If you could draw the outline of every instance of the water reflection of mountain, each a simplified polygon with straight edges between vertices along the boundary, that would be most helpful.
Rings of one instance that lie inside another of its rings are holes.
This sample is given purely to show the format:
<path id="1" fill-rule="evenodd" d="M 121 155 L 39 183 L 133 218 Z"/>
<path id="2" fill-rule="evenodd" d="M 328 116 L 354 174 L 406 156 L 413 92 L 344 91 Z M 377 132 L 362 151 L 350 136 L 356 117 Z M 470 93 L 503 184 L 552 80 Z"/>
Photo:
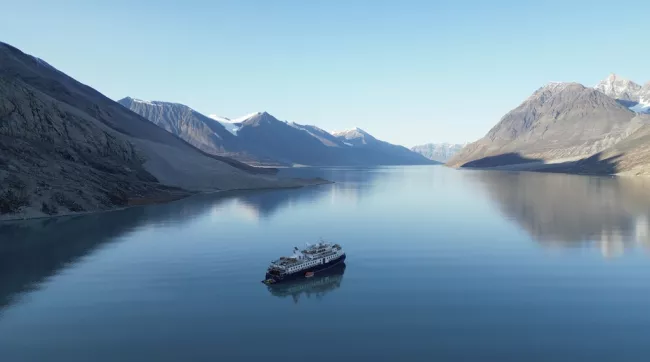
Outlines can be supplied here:
<path id="1" fill-rule="evenodd" d="M 18 296 L 31 290 L 38 289 L 45 280 L 78 262 L 84 257 L 117 240 L 122 236 L 144 225 L 161 224 L 172 222 L 183 222 L 208 211 L 215 203 L 224 202 L 223 198 L 212 197 L 187 198 L 168 204 L 139 207 L 118 211 L 85 215 L 4 223 L 0 224 L 0 310 L 8 305 Z"/>
<path id="2" fill-rule="evenodd" d="M 612 256 L 622 253 L 625 247 L 637 244 L 650 245 L 649 227 L 648 222 L 650 215 L 650 182 L 644 179 L 597 177 L 555 174 L 491 172 L 487 171 L 470 174 L 483 185 L 490 197 L 507 217 L 515 221 L 535 239 L 547 245 L 587 245 L 600 248 L 605 256 Z"/>
<path id="3" fill-rule="evenodd" d="M 257 215 L 268 216 L 282 207 L 293 202 L 306 202 L 329 194 L 330 190 L 329 185 L 289 190 L 276 190 L 205 195 L 199 195 L 167 204 L 153 205 L 112 212 L 66 217 L 0 223 L 0 310 L 10 304 L 17 296 L 38 288 L 50 277 L 75 264 L 84 257 L 117 240 L 122 236 L 143 226 L 185 222 L 209 211 L 220 204 L 236 200 L 246 205 L 255 211 Z"/>
<path id="4" fill-rule="evenodd" d="M 344 167 L 338 168 L 306 168 L 299 168 L 282 170 L 282 177 L 299 177 L 308 178 L 319 177 L 333 181 L 333 184 L 287 190 L 281 190 L 230 192 L 227 197 L 232 200 L 248 214 L 257 219 L 268 218 L 278 211 L 285 207 L 301 203 L 312 203 L 326 196 L 334 200 L 357 202 L 366 195 L 370 194 L 375 184 L 374 180 L 379 177 L 390 175 L 387 169 L 379 167 L 363 168 Z"/>
<path id="5" fill-rule="evenodd" d="M 257 219 L 268 218 L 284 207 L 299 203 L 311 203 L 329 194 L 331 190 L 331 185 L 320 185 L 318 186 L 308 187 L 297 189 L 285 189 L 275 190 L 236 192 L 230 193 L 225 197 L 233 201 L 240 207 L 250 215 Z"/>
<path id="6" fill-rule="evenodd" d="M 290 177 L 320 177 L 334 182 L 331 189 L 331 196 L 333 200 L 339 199 L 345 201 L 356 203 L 368 195 L 372 194 L 379 183 L 377 180 L 387 181 L 391 177 L 401 177 L 400 173 L 390 172 L 396 167 L 382 166 L 374 166 L 372 167 L 335 167 L 313 168 L 308 167 L 289 169 L 281 171 L 281 176 Z"/>
<path id="7" fill-rule="evenodd" d="M 25 292 L 38 288 L 50 277 L 75 264 L 84 257 L 117 240 L 123 235 L 144 226 L 158 224 L 181 223 L 208 212 L 220 204 L 234 201 L 247 208 L 258 217 L 268 217 L 282 208 L 295 203 L 309 203 L 321 198 L 331 196 L 334 188 L 349 193 L 346 197 L 357 197 L 376 175 L 365 175 L 362 169 L 351 170 L 341 169 L 331 169 L 324 174 L 337 176 L 330 178 L 340 183 L 297 189 L 223 193 L 208 195 L 199 195 L 167 204 L 153 205 L 112 212 L 66 217 L 0 223 L 0 310 L 10 304 L 13 299 Z"/>
<path id="8" fill-rule="evenodd" d="M 309 278 L 272 285 L 267 285 L 268 289 L 273 296 L 282 298 L 291 297 L 296 304 L 303 294 L 308 298 L 314 297 L 319 299 L 341 286 L 342 281 L 346 266 L 343 263 L 328 270 L 318 274 L 311 278 Z"/>

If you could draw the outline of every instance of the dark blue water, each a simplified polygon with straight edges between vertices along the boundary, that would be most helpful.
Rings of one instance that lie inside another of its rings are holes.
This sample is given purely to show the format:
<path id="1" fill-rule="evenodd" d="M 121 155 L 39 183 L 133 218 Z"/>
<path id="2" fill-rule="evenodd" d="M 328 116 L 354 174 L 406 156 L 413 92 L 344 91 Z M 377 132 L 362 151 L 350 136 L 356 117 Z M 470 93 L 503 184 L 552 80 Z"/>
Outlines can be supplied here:
<path id="1" fill-rule="evenodd" d="M 455 170 L 437 167 L 298 169 L 283 171 L 287 175 L 321 175 L 338 183 L 302 189 L 199 196 L 167 204 L 85 216 L 0 224 L 0 361 L 332 361 L 648 361 L 650 357 L 650 185 L 643 180 L 556 175 Z M 260 283 L 269 261 L 320 237 L 343 244 L 348 256 L 346 271 L 273 290 Z"/>

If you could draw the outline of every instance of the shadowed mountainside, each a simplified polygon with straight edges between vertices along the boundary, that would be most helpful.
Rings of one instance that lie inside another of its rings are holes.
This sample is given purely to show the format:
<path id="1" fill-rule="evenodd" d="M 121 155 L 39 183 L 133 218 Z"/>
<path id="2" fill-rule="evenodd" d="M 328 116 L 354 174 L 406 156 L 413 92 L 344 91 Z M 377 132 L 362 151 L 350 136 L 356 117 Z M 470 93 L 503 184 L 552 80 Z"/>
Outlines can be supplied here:
<path id="1" fill-rule="evenodd" d="M 477 168 L 488 167 L 494 167 L 507 165 L 535 163 L 542 162 L 542 159 L 537 159 L 525 157 L 517 153 L 507 153 L 503 154 L 494 156 L 490 156 L 468 162 L 462 165 L 462 167 L 473 167 Z"/>

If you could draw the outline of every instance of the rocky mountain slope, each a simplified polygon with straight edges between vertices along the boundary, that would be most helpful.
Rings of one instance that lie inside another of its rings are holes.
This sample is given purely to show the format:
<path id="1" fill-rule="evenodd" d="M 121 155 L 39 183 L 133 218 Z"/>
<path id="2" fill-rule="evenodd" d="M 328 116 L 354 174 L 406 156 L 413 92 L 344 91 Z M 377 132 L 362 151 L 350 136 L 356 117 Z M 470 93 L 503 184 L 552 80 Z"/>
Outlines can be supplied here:
<path id="1" fill-rule="evenodd" d="M 641 129 L 645 124 L 645 116 L 631 110 L 624 104 L 598 90 L 575 83 L 551 83 L 539 89 L 519 106 L 505 115 L 496 126 L 491 129 L 485 137 L 467 146 L 448 161 L 449 165 L 456 167 L 487 167 L 529 162 L 544 162 L 569 158 L 575 159 L 586 158 L 613 147 Z M 612 86 L 608 89 L 622 96 L 629 96 L 628 88 Z"/>
<path id="2" fill-rule="evenodd" d="M 625 175 L 646 176 L 650 175 L 650 115 L 638 115 L 635 121 L 643 123 L 643 126 L 638 128 L 635 132 L 620 142 L 590 157 L 577 161 L 568 171 L 586 174 L 618 174 Z M 567 171 L 561 164 L 550 170 L 561 172 Z"/>
<path id="3" fill-rule="evenodd" d="M 300 186 L 308 181 L 278 179 L 265 170 L 257 169 L 234 160 L 205 153 L 104 96 L 95 90 L 76 81 L 40 59 L 30 56 L 7 44 L 0 43 L 0 218 L 47 216 L 65 213 L 102 210 L 139 203 L 167 200 L 184 196 L 191 192 L 206 190 Z"/>
<path id="4" fill-rule="evenodd" d="M 463 148 L 465 144 L 458 144 L 442 143 L 438 144 L 434 143 L 430 143 L 428 144 L 420 145 L 412 147 L 411 150 L 415 152 L 419 153 L 426 157 L 430 159 L 439 162 L 444 163 L 446 162 Z"/>
<path id="5" fill-rule="evenodd" d="M 249 151 L 253 154 L 262 154 L 281 163 L 307 165 L 331 165 L 346 161 L 337 156 L 337 147 L 330 147 L 317 138 L 300 128 L 279 120 L 266 112 L 258 112 L 237 123 L 239 128 L 236 135 Z"/>
<path id="6" fill-rule="evenodd" d="M 252 165 L 279 165 L 270 159 L 262 156 L 258 157 L 247 153 L 235 133 L 225 127 L 222 123 L 205 116 L 185 105 L 175 103 L 137 100 L 129 96 L 118 101 L 123 106 L 147 119 L 162 128 L 186 141 L 201 150 L 211 154 L 234 158 Z"/>
<path id="7" fill-rule="evenodd" d="M 214 115 L 207 117 L 186 106 L 173 103 L 140 101 L 128 97 L 118 101 L 123 105 L 177 136 L 211 154 L 229 156 L 244 162 L 253 164 L 326 166 L 333 165 L 376 165 L 427 164 L 432 162 L 422 156 L 403 147 L 378 140 L 365 132 L 351 135 L 349 139 L 342 135 L 334 135 L 316 126 L 281 121 L 266 112 L 256 112 L 237 119 L 230 119 Z"/>

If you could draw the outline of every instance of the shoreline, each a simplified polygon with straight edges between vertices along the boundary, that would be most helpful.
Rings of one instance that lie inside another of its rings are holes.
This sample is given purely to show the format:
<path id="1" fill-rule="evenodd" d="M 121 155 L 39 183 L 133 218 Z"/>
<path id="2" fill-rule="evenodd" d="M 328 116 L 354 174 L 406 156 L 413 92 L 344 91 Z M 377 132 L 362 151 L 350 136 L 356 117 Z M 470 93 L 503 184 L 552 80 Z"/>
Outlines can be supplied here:
<path id="1" fill-rule="evenodd" d="M 616 173 L 611 173 L 574 169 L 578 161 L 569 161 L 565 162 L 560 162 L 556 163 L 552 162 L 548 163 L 543 163 L 539 162 L 518 164 L 494 166 L 492 167 L 457 167 L 445 165 L 446 167 L 458 170 L 496 171 L 507 172 L 527 172 L 536 173 L 559 174 L 582 176 L 613 177 L 625 177 L 630 178 L 637 177 L 642 178 L 650 176 L 647 174 L 636 174 L 631 171 L 624 171 Z"/>
<path id="2" fill-rule="evenodd" d="M 312 180 L 312 183 L 280 186 L 253 188 L 246 188 L 219 190 L 193 191 L 187 191 L 182 195 L 171 195 L 168 197 L 155 198 L 150 201 L 143 201 L 146 199 L 139 199 L 129 200 L 129 205 L 102 210 L 71 212 L 64 212 L 54 215 L 41 215 L 35 216 L 17 215 L 15 214 L 7 216 L 4 215 L 0 216 L 0 225 L 32 220 L 45 219 L 52 219 L 64 217 L 79 216 L 120 211 L 137 207 L 158 205 L 159 204 L 165 204 L 195 196 L 200 195 L 223 194 L 241 192 L 278 190 L 289 189 L 298 189 L 306 187 L 312 187 L 330 184 L 334 184 L 334 181 L 322 179 L 295 179 L 308 182 Z"/>

